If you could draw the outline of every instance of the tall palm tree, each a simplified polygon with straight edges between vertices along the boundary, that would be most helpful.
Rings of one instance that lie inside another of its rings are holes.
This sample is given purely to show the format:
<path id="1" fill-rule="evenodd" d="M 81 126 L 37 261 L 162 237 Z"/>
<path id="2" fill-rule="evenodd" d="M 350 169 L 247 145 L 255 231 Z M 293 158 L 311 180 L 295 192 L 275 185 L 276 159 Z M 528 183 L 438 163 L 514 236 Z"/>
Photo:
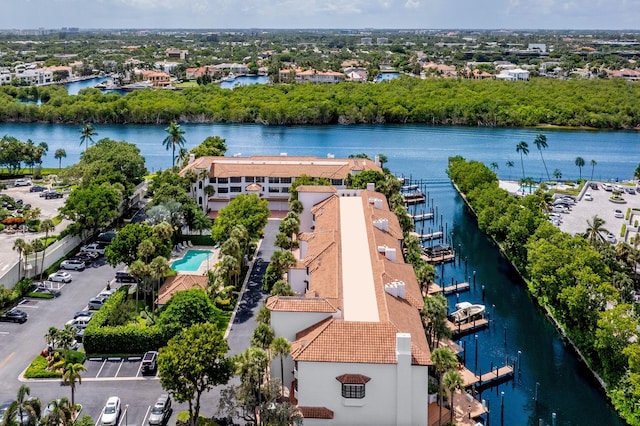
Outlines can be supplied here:
<path id="1" fill-rule="evenodd" d="M 22 420 L 26 418 L 31 419 L 30 424 L 35 424 L 40 415 L 40 400 L 29 398 L 30 392 L 30 388 L 26 385 L 21 385 L 17 393 L 15 402 L 18 416 L 18 419 L 21 419 L 20 423 L 22 424 Z"/>
<path id="2" fill-rule="evenodd" d="M 291 345 L 289 341 L 284 337 L 280 336 L 275 338 L 270 345 L 272 356 L 278 356 L 280 359 L 281 385 L 282 390 L 281 391 L 284 396 L 284 369 L 283 362 L 284 358 L 290 354 L 291 350 Z"/>
<path id="3" fill-rule="evenodd" d="M 584 165 L 585 165 L 585 161 L 582 157 L 578 156 L 575 160 L 575 164 L 579 169 L 579 179 L 582 180 L 581 174 L 581 170 Z"/>
<path id="4" fill-rule="evenodd" d="M 81 384 L 82 380 L 81 372 L 86 371 L 86 369 L 83 364 L 77 363 L 73 363 L 63 360 L 55 366 L 58 368 L 63 368 L 62 380 L 62 384 L 70 386 L 71 392 L 71 410 L 72 414 L 75 413 L 76 406 L 75 403 L 75 395 L 76 383 Z"/>
<path id="5" fill-rule="evenodd" d="M 490 167 L 495 173 L 496 171 L 499 167 L 497 162 L 491 162 L 490 165 Z"/>
<path id="6" fill-rule="evenodd" d="M 64 397 L 59 399 L 55 399 L 49 402 L 48 406 L 50 410 L 48 415 L 42 419 L 44 426 L 66 426 L 71 423 L 72 419 L 71 408 L 71 402 L 66 398 Z"/>
<path id="7" fill-rule="evenodd" d="M 61 162 L 62 158 L 66 158 L 67 156 L 65 149 L 60 148 L 55 151 L 54 156 L 55 159 L 59 160 L 59 174 L 61 170 Z"/>
<path id="8" fill-rule="evenodd" d="M 22 250 L 24 258 L 24 269 L 26 270 L 28 265 L 30 267 L 28 263 L 28 257 L 32 254 L 34 253 L 34 247 L 32 244 L 25 242 L 22 248 Z M 27 275 L 25 271 L 25 276 Z"/>
<path id="9" fill-rule="evenodd" d="M 525 176 L 523 158 L 524 155 L 528 155 L 529 152 L 528 145 L 525 141 L 522 141 L 516 145 L 516 152 L 520 154 L 521 159 L 522 173 L 522 174 L 524 180 Z"/>
<path id="10" fill-rule="evenodd" d="M 167 150 L 172 149 L 172 167 L 175 166 L 176 154 L 175 156 L 176 147 L 182 148 L 186 141 L 183 135 L 184 135 L 185 131 L 181 129 L 179 124 L 174 121 L 173 120 L 165 130 L 169 134 L 163 141 L 163 145 Z"/>
<path id="11" fill-rule="evenodd" d="M 21 272 L 23 268 L 23 256 L 25 249 L 26 245 L 28 244 L 24 239 L 20 238 L 19 238 L 14 241 L 14 244 L 12 248 L 13 250 L 18 252 L 19 256 L 19 262 L 18 281 L 22 280 L 21 279 Z"/>
<path id="12" fill-rule="evenodd" d="M 432 360 L 438 380 L 439 388 L 439 419 L 438 424 L 441 425 L 442 410 L 443 382 L 443 377 L 446 372 L 454 369 L 459 364 L 456 356 L 448 347 L 441 347 L 433 350 L 432 355 Z"/>
<path id="13" fill-rule="evenodd" d="M 158 256 L 153 259 L 149 265 L 149 270 L 152 278 L 154 282 L 152 292 L 153 292 L 152 297 L 153 308 L 155 309 L 155 295 L 158 291 L 163 278 L 172 270 L 166 258 L 162 256 Z"/>
<path id="14" fill-rule="evenodd" d="M 606 223 L 605 220 L 596 215 L 594 215 L 592 219 L 587 221 L 588 226 L 585 232 L 586 237 L 592 247 L 596 247 L 597 245 L 605 242 L 604 236 L 601 234 L 610 232 L 602 226 Z"/>
<path id="15" fill-rule="evenodd" d="M 506 165 L 509 169 L 510 170 L 514 167 L 514 165 L 513 161 L 508 161 L 507 160 Z M 509 175 L 508 180 L 510 180 L 510 173 L 509 171 Z"/>
<path id="16" fill-rule="evenodd" d="M 594 169 L 597 164 L 596 160 L 592 159 L 591 161 L 590 159 L 590 164 L 592 168 L 591 176 L 590 180 L 593 180 Z"/>
<path id="17" fill-rule="evenodd" d="M 556 180 L 556 182 L 560 180 L 562 177 L 562 173 L 559 168 L 558 170 L 557 168 L 553 171 L 553 175 Z"/>
<path id="18" fill-rule="evenodd" d="M 50 219 L 44 219 L 40 224 L 40 232 L 44 231 L 45 233 L 45 241 L 42 254 L 41 267 L 41 271 L 44 271 L 44 262 L 45 258 L 49 232 L 55 229 L 55 223 Z"/>
<path id="19" fill-rule="evenodd" d="M 443 384 L 446 389 L 450 392 L 450 424 L 454 425 L 453 421 L 454 403 L 454 393 L 455 391 L 463 388 L 464 382 L 463 378 L 459 372 L 455 370 L 449 370 L 444 374 L 443 379 Z"/>
<path id="20" fill-rule="evenodd" d="M 434 266 L 424 262 L 415 268 L 415 274 L 419 284 L 421 291 L 423 297 L 427 296 L 429 287 L 434 282 L 436 275 L 436 270 Z"/>
<path id="21" fill-rule="evenodd" d="M 549 182 L 550 178 L 549 174 L 544 158 L 543 159 L 542 149 L 546 149 L 548 147 L 547 140 L 546 136 L 542 134 L 538 134 L 535 139 L 534 143 L 539 151 L 547 176 Z"/>
<path id="22" fill-rule="evenodd" d="M 85 153 L 89 145 L 89 143 L 93 143 L 93 136 L 98 135 L 98 134 L 95 130 L 95 129 L 91 123 L 86 123 L 81 130 L 80 145 L 85 145 Z"/>
<path id="23" fill-rule="evenodd" d="M 34 240 L 33 240 L 31 244 L 33 249 L 33 253 L 35 254 L 34 261 L 34 276 L 40 275 L 38 273 L 38 260 L 39 252 L 43 251 L 45 249 L 46 245 L 43 241 L 43 240 L 39 238 Z M 40 271 L 41 274 L 44 271 Z"/>

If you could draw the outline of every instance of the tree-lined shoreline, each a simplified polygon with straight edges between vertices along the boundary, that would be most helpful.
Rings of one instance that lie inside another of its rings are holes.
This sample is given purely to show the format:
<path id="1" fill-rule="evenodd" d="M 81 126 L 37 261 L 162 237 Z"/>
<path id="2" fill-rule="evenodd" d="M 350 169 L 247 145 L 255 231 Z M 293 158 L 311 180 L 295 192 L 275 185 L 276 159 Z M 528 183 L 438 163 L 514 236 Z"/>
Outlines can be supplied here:
<path id="1" fill-rule="evenodd" d="M 553 126 L 571 128 L 616 129 L 640 129 L 639 85 L 621 80 L 555 80 L 539 78 L 524 82 L 509 82 L 493 80 L 471 80 L 399 78 L 382 84 L 350 83 L 316 85 L 308 84 L 246 86 L 230 90 L 211 84 L 178 91 L 160 90 L 142 90 L 123 95 L 115 93 L 103 93 L 97 89 L 84 89 L 78 95 L 70 96 L 63 87 L 54 86 L 23 88 L 0 86 L 0 122 L 22 122 L 128 124 L 167 124 L 172 121 L 202 123 L 253 123 L 269 125 L 384 124 L 421 124 L 451 126 L 494 127 L 522 127 Z M 42 104 L 24 101 L 39 99 Z"/>

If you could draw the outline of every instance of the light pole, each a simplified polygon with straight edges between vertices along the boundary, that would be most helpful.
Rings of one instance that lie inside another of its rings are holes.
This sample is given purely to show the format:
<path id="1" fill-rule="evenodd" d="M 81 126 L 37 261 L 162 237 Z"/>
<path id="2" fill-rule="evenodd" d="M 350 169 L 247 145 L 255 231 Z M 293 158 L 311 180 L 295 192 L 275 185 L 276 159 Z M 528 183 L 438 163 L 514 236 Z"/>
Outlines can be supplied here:
<path id="1" fill-rule="evenodd" d="M 130 405 L 126 404 L 125 407 L 125 426 L 129 425 L 128 424 L 128 406 Z"/>
<path id="2" fill-rule="evenodd" d="M 540 383 L 538 382 L 536 382 L 535 394 L 534 399 L 536 403 L 537 406 L 538 398 L 538 391 Z"/>
<path id="3" fill-rule="evenodd" d="M 521 367 L 521 352 L 522 351 L 518 350 L 518 359 L 517 357 L 518 365 L 518 373 L 520 373 Z"/>

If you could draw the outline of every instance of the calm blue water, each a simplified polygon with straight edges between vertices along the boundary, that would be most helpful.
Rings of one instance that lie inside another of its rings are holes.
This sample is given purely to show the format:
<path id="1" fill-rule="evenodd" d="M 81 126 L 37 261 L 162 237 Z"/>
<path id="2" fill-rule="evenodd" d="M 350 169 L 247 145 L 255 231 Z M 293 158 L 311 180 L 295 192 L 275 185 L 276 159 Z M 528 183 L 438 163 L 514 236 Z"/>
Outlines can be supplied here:
<path id="1" fill-rule="evenodd" d="M 220 83 L 220 87 L 226 89 L 232 89 L 239 86 L 244 86 L 258 84 L 266 84 L 270 81 L 269 77 L 265 76 L 239 76 L 234 79 L 230 81 L 224 81 Z"/>
<path id="2" fill-rule="evenodd" d="M 198 270 L 203 262 L 208 260 L 211 256 L 212 252 L 209 250 L 187 250 L 183 258 L 172 262 L 171 267 L 175 270 L 181 272 L 194 272 Z"/>
<path id="3" fill-rule="evenodd" d="M 476 222 L 450 184 L 428 185 L 425 191 L 437 208 L 438 225 L 428 221 L 422 228 L 423 232 L 443 226 L 466 261 L 438 268 L 438 282 L 467 281 L 476 272 L 476 287 L 460 295 L 460 300 L 486 304 L 489 312 L 495 313 L 493 326 L 477 334 L 478 366 L 475 362 L 476 339 L 472 335 L 460 341 L 467 347 L 466 366 L 484 372 L 498 364 L 503 365 L 506 358 L 514 360 L 521 351 L 521 372 L 514 381 L 483 392 L 482 398 L 488 401 L 491 409 L 490 425 L 500 425 L 500 391 L 505 393 L 504 426 L 538 425 L 538 418 L 545 424 L 551 424 L 551 412 L 557 413 L 557 425 L 622 425 L 589 376 L 566 347 L 552 326 L 531 302 L 518 277 L 492 244 L 477 228 Z M 219 136 L 226 139 L 229 155 L 276 154 L 325 156 L 329 154 L 341 157 L 364 152 L 372 157 L 383 152 L 388 158 L 387 167 L 396 173 L 416 178 L 444 180 L 448 156 L 460 155 L 489 164 L 496 161 L 500 177 L 516 179 L 522 176 L 520 157 L 514 148 L 522 139 L 530 144 L 530 154 L 524 158 L 525 175 L 540 179 L 545 175 L 540 155 L 532 144 L 538 131 L 531 129 L 495 129 L 417 126 L 356 126 L 280 127 L 249 125 L 184 124 L 186 148 L 192 148 L 209 136 Z M 597 160 L 593 177 L 601 179 L 630 179 L 640 159 L 640 134 L 635 132 L 605 132 L 544 130 L 549 146 L 543 153 L 550 173 L 557 168 L 569 179 L 578 177 L 579 169 L 574 165 L 576 156 L 583 157 L 587 165 L 582 170 L 583 177 L 591 174 L 590 160 Z M 45 166 L 58 167 L 52 153 L 60 147 L 68 151 L 63 166 L 75 163 L 83 149 L 79 144 L 81 126 L 1 123 L 0 134 L 10 134 L 22 140 L 46 141 L 51 151 L 44 161 Z M 162 148 L 165 126 L 104 126 L 97 124 L 98 139 L 105 137 L 137 143 L 146 159 L 150 171 L 171 166 L 171 153 Z M 538 382 L 538 405 L 533 401 Z M 458 299 L 453 295 L 450 300 L 451 307 Z M 511 169 L 505 165 L 508 161 L 515 163 Z"/>
<path id="4" fill-rule="evenodd" d="M 395 72 L 389 72 L 385 73 L 380 73 L 376 76 L 375 81 L 377 83 L 392 80 L 399 77 L 400 75 L 399 73 Z"/>

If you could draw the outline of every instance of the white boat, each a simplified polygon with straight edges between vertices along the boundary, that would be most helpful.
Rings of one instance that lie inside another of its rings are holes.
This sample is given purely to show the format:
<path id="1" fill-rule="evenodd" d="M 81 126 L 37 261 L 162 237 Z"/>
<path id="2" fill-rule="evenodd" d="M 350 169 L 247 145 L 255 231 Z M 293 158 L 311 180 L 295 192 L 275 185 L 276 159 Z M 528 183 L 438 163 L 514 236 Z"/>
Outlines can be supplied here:
<path id="1" fill-rule="evenodd" d="M 456 310 L 450 315 L 451 320 L 457 325 L 458 324 L 468 323 L 483 317 L 485 310 L 485 305 L 479 304 L 473 304 L 469 302 L 460 302 L 455 305 Z"/>

